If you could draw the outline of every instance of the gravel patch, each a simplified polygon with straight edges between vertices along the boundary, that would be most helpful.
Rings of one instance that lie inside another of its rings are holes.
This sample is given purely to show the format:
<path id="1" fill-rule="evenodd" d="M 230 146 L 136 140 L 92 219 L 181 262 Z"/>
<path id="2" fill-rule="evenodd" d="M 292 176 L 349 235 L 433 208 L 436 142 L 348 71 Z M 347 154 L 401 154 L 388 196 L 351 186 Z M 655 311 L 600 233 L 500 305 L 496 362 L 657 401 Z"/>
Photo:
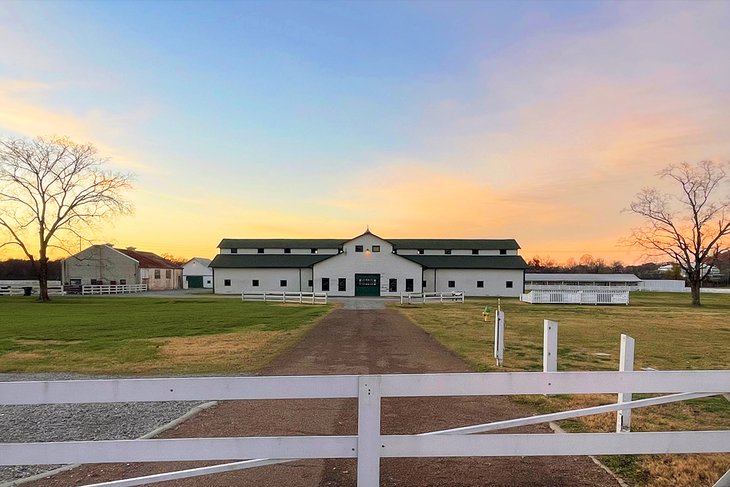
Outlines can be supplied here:
<path id="1" fill-rule="evenodd" d="M 0 442 L 37 442 L 89 440 L 135 439 L 181 416 L 203 402 L 181 401 L 165 402 L 80 404 L 0 406 Z M 70 374 L 0 374 L 0 381 L 30 381 L 120 378 L 114 377 L 85 376 Z M 57 468 L 61 465 L 20 466 L 0 467 L 0 483 L 16 480 Z"/>

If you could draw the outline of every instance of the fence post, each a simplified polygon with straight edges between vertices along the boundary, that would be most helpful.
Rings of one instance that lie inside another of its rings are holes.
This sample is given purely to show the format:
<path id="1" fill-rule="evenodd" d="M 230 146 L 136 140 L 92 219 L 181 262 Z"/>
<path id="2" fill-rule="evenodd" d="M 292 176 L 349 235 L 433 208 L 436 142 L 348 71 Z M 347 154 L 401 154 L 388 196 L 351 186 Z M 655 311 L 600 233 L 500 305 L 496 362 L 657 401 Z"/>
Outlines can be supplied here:
<path id="1" fill-rule="evenodd" d="M 381 407 L 380 376 L 358 376 L 358 428 L 357 451 L 357 487 L 378 487 L 380 479 L 380 452 L 381 448 L 380 437 Z"/>
<path id="2" fill-rule="evenodd" d="M 495 338 L 494 349 L 494 356 L 498 367 L 501 367 L 503 363 L 504 347 L 504 312 L 499 310 L 495 311 L 495 323 L 494 334 Z"/>
<path id="3" fill-rule="evenodd" d="M 620 344 L 620 355 L 619 372 L 629 371 L 633 371 L 634 359 L 634 350 L 635 340 L 628 335 L 622 334 Z M 631 409 L 626 409 L 617 411 L 616 422 L 616 432 L 626 432 L 630 431 L 631 419 Z M 628 402 L 632 400 L 632 393 L 625 393 L 623 392 L 618 394 L 618 403 Z"/>
<path id="4" fill-rule="evenodd" d="M 558 323 L 550 320 L 544 320 L 544 333 L 543 356 L 543 372 L 557 372 L 557 353 L 558 331 Z"/>

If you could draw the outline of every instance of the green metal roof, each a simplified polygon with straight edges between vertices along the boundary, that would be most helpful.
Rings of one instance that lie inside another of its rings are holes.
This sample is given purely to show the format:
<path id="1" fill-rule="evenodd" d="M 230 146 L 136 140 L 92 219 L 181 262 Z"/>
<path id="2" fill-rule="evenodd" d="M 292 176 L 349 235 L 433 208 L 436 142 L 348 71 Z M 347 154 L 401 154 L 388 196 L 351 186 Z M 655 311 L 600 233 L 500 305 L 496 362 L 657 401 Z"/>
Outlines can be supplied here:
<path id="1" fill-rule="evenodd" d="M 470 250 L 476 249 L 483 250 L 517 250 L 521 248 L 514 239 L 383 239 L 393 244 L 394 249 L 447 249 Z M 294 249 L 329 248 L 340 248 L 347 242 L 354 239 L 230 239 L 226 238 L 221 241 L 218 247 L 227 249 L 234 248 L 290 248 Z"/>
<path id="2" fill-rule="evenodd" d="M 305 268 L 313 265 L 337 254 L 328 255 L 306 254 L 220 254 L 215 257 L 208 267 L 215 268 Z"/>
<path id="3" fill-rule="evenodd" d="M 499 250 L 503 249 L 510 250 L 516 250 L 520 248 L 515 239 L 391 239 L 387 241 L 392 243 L 395 249 L 427 249 L 431 250 L 438 249 L 470 250 L 470 249 L 489 250 Z"/>
<path id="4" fill-rule="evenodd" d="M 244 248 L 248 249 L 261 248 L 278 248 L 309 249 L 313 248 L 322 249 L 336 249 L 341 248 L 344 243 L 351 239 L 232 239 L 224 238 L 217 247 L 226 249 L 235 248 Z"/>
<path id="5" fill-rule="evenodd" d="M 508 256 L 483 256 L 439 255 L 398 255 L 415 262 L 421 265 L 425 268 L 432 268 L 439 269 L 443 268 L 454 269 L 525 269 L 528 267 L 524 259 L 520 256 L 506 255 Z"/>

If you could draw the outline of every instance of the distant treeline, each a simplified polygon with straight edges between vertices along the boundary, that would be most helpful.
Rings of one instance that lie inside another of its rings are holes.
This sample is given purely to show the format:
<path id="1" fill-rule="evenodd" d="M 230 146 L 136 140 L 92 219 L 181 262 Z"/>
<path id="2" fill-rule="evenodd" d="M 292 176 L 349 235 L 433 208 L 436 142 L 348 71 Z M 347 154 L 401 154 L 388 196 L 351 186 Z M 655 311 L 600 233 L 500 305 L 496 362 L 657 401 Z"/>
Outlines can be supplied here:
<path id="1" fill-rule="evenodd" d="M 667 272 L 659 271 L 659 267 L 667 263 L 646 263 L 638 265 L 624 265 L 619 261 L 607 262 L 600 258 L 595 258 L 590 255 L 584 255 L 577 261 L 571 258 L 561 265 L 550 258 L 533 257 L 527 261 L 528 265 L 527 272 L 548 273 L 563 273 L 576 274 L 580 273 L 597 274 L 619 274 L 624 273 L 633 274 L 642 279 L 681 279 L 678 266 L 675 272 Z M 730 270 L 730 252 L 724 252 L 712 264 L 720 269 L 723 275 L 721 280 L 727 281 Z"/>
<path id="2" fill-rule="evenodd" d="M 30 261 L 21 259 L 11 259 L 4 261 L 0 261 L 0 280 L 28 280 L 37 279 L 37 274 Z M 48 271 L 49 273 L 48 280 L 61 280 L 61 260 L 49 261 Z"/>

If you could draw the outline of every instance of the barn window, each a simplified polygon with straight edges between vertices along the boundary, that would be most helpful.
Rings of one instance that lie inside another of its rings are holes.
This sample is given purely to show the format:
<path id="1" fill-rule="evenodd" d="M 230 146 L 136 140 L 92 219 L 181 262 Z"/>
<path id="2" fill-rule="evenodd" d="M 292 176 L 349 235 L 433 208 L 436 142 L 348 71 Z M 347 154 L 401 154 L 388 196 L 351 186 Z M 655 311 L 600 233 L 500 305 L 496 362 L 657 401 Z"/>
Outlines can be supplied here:
<path id="1" fill-rule="evenodd" d="M 236 248 L 231 248 L 230 251 L 231 254 L 236 254 L 238 253 L 238 249 Z"/>
<path id="2" fill-rule="evenodd" d="M 285 254 L 289 254 L 291 253 L 291 249 L 289 248 L 285 248 L 284 251 Z"/>
<path id="3" fill-rule="evenodd" d="M 161 277 L 161 273 L 159 269 L 155 269 L 154 272 L 154 278 L 156 279 L 160 279 Z"/>
<path id="4" fill-rule="evenodd" d="M 318 253 L 318 249 L 314 248 L 313 247 L 310 251 L 311 254 L 316 254 Z"/>
<path id="5" fill-rule="evenodd" d="M 506 288 L 513 288 L 513 281 L 506 281 Z"/>
<path id="6" fill-rule="evenodd" d="M 309 280 L 308 281 L 308 287 L 311 287 L 309 288 L 313 287 L 313 280 L 311 279 Z"/>
<path id="7" fill-rule="evenodd" d="M 328 278 L 322 278 L 322 282 L 321 285 L 322 291 L 329 291 L 330 287 L 329 284 L 330 279 Z"/>
<path id="8" fill-rule="evenodd" d="M 406 279 L 405 287 L 405 291 L 408 292 L 413 292 L 414 284 L 414 280 L 412 279 Z"/>
<path id="9" fill-rule="evenodd" d="M 448 282 L 448 287 L 450 288 L 454 288 L 455 286 L 455 281 L 451 280 L 449 281 Z"/>
<path id="10" fill-rule="evenodd" d="M 507 250 L 505 249 L 500 249 L 500 255 L 505 255 L 507 254 Z"/>
<path id="11" fill-rule="evenodd" d="M 338 291 L 342 292 L 346 291 L 346 278 L 338 278 Z"/>
<path id="12" fill-rule="evenodd" d="M 397 292 L 397 279 L 395 278 L 390 278 L 389 281 L 389 292 Z"/>
<path id="13" fill-rule="evenodd" d="M 423 280 L 422 283 L 422 287 L 425 291 L 426 286 L 427 282 L 426 284 L 426 280 Z"/>
<path id="14" fill-rule="evenodd" d="M 477 255 L 479 254 L 479 250 L 477 249 L 472 249 L 472 255 Z"/>
<path id="15" fill-rule="evenodd" d="M 120 285 L 126 285 L 126 279 L 120 279 Z"/>
<path id="16" fill-rule="evenodd" d="M 170 279 L 172 276 L 172 272 L 169 268 L 167 271 L 166 269 L 166 279 Z"/>
<path id="17" fill-rule="evenodd" d="M 484 281 L 477 281 L 477 288 L 484 288 Z"/>
<path id="18" fill-rule="evenodd" d="M 280 280 L 280 286 L 282 287 L 286 287 L 287 285 L 287 280 Z"/>
<path id="19" fill-rule="evenodd" d="M 258 248 L 257 251 L 258 254 L 263 254 L 264 252 L 264 248 Z"/>
<path id="20" fill-rule="evenodd" d="M 225 279 L 224 282 L 224 286 L 231 286 L 231 280 L 229 279 Z"/>
<path id="21" fill-rule="evenodd" d="M 417 252 L 417 254 L 422 255 L 424 254 L 424 250 L 422 249 L 418 249 Z"/>
<path id="22" fill-rule="evenodd" d="M 372 252 L 380 252 L 381 248 L 380 249 L 380 245 L 373 245 L 372 248 Z"/>
<path id="23" fill-rule="evenodd" d="M 358 252 L 363 252 L 363 245 L 356 245 L 355 247 L 355 251 Z"/>
<path id="24" fill-rule="evenodd" d="M 445 249 L 444 252 L 445 255 L 450 255 L 452 252 L 452 250 L 450 249 Z"/>
<path id="25" fill-rule="evenodd" d="M 253 281 L 252 279 L 252 287 L 258 287 L 259 285 L 259 281 L 258 279 L 254 279 Z"/>

